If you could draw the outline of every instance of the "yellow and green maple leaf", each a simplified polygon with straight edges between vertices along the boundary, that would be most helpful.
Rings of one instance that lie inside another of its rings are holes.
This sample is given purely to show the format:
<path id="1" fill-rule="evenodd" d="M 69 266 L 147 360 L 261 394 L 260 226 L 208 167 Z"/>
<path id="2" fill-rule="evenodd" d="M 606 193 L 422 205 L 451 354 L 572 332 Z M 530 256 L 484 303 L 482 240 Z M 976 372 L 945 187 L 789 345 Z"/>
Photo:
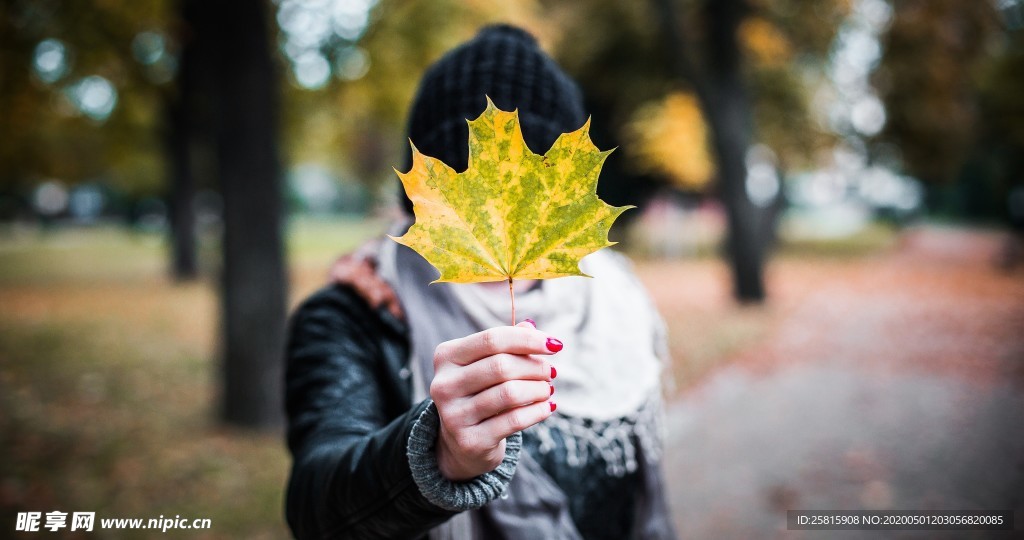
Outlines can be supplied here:
<path id="1" fill-rule="evenodd" d="M 413 163 L 409 172 L 398 174 L 414 207 L 415 222 L 403 236 L 392 239 L 417 251 L 441 273 L 437 281 L 458 283 L 584 276 L 578 261 L 592 252 L 615 243 L 608 241 L 608 231 L 617 216 L 632 206 L 614 207 L 597 198 L 596 189 L 599 173 L 609 151 L 599 151 L 589 137 L 590 120 L 575 132 L 562 134 L 544 155 L 534 153 L 525 145 L 517 113 L 499 110 L 488 98 L 486 110 L 476 119 L 469 121 L 469 167 L 459 174 L 440 160 L 422 154 L 413 146 Z"/>

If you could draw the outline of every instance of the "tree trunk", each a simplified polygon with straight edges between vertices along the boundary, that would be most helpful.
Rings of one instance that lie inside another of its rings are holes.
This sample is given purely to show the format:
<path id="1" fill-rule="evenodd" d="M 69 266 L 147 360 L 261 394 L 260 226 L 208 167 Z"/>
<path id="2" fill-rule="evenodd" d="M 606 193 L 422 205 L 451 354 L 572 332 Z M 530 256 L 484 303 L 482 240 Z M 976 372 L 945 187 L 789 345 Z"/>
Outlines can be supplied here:
<path id="1" fill-rule="evenodd" d="M 265 1 L 222 0 L 208 5 L 212 18 L 210 42 L 214 47 L 216 107 L 215 117 L 218 165 L 223 201 L 223 281 L 221 290 L 223 326 L 222 415 L 226 423 L 255 428 L 272 428 L 282 424 L 282 365 L 286 302 L 286 277 L 283 257 L 281 176 L 276 143 L 277 86 L 269 49 Z"/>
<path id="2" fill-rule="evenodd" d="M 718 190 L 727 214 L 728 235 L 726 249 L 732 272 L 734 294 L 740 302 L 761 302 L 765 296 L 763 269 L 767 241 L 773 236 L 762 231 L 764 224 L 773 222 L 764 218 L 766 210 L 755 205 L 746 192 L 746 153 L 752 138 L 752 112 L 743 81 L 740 45 L 738 41 L 738 28 L 748 9 L 745 0 L 708 0 L 704 6 L 707 25 L 706 68 L 698 76 L 689 57 L 687 42 L 679 30 L 680 21 L 673 0 L 656 0 L 676 75 L 693 85 L 710 128 L 718 169 Z"/>
<path id="3" fill-rule="evenodd" d="M 764 210 L 751 202 L 746 189 L 746 153 L 752 139 L 752 111 L 742 78 L 740 45 L 738 39 L 739 26 L 748 9 L 745 0 L 709 0 L 706 5 L 709 30 L 707 47 L 709 88 L 709 109 L 713 132 L 713 142 L 719 163 L 719 191 L 728 216 L 727 252 L 732 265 L 735 296 L 742 302 L 761 302 L 765 295 L 763 271 L 766 235 L 761 230 Z"/>
<path id="4" fill-rule="evenodd" d="M 170 177 L 169 216 L 171 251 L 171 276 L 177 282 L 193 281 L 198 275 L 195 229 L 195 215 L 193 203 L 195 188 L 189 149 L 188 115 L 183 96 L 170 97 L 166 105 L 166 146 Z M 183 53 L 182 71 L 186 71 L 187 55 Z M 178 90 L 183 94 L 187 91 L 182 84 Z"/>
<path id="5" fill-rule="evenodd" d="M 194 202 L 195 190 L 195 180 L 194 161 L 191 150 L 191 142 L 200 121 L 195 103 L 197 98 L 207 87 L 200 78 L 203 55 L 196 29 L 203 25 L 202 12 L 193 0 L 180 0 L 178 9 L 181 21 L 177 38 L 181 46 L 177 83 L 173 91 L 165 94 L 164 110 L 165 114 L 165 147 L 170 181 L 169 198 L 169 228 L 171 247 L 170 270 L 173 280 L 181 282 L 194 280 L 198 275 L 198 268 Z"/>

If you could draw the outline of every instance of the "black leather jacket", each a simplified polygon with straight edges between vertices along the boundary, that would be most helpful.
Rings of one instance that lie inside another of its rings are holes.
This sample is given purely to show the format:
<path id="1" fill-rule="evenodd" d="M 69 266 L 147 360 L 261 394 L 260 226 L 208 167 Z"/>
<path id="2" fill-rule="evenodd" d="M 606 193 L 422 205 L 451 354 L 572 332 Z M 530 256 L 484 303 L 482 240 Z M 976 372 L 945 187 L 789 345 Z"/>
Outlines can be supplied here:
<path id="1" fill-rule="evenodd" d="M 383 309 L 375 311 L 349 287 L 335 285 L 322 289 L 307 300 L 293 315 L 287 349 L 286 384 L 287 440 L 294 459 L 286 497 L 286 517 L 293 533 L 298 539 L 327 538 L 419 538 L 454 514 L 427 501 L 413 481 L 405 451 L 411 427 L 428 402 L 411 404 L 412 387 L 407 366 L 409 351 L 406 325 Z"/>

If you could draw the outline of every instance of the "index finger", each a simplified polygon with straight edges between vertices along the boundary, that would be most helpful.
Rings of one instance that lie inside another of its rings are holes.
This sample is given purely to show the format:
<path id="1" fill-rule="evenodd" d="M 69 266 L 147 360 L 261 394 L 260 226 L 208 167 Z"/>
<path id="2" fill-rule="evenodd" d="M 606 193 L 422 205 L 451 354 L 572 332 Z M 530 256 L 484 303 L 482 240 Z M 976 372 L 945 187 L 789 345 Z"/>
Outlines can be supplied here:
<path id="1" fill-rule="evenodd" d="M 442 362 L 449 362 L 464 366 L 483 358 L 502 353 L 520 355 L 528 355 L 532 354 L 549 355 L 558 352 L 563 347 L 561 342 L 545 333 L 529 326 L 524 325 L 515 327 L 505 326 L 492 328 L 461 338 L 443 343 L 435 350 L 435 364 Z"/>

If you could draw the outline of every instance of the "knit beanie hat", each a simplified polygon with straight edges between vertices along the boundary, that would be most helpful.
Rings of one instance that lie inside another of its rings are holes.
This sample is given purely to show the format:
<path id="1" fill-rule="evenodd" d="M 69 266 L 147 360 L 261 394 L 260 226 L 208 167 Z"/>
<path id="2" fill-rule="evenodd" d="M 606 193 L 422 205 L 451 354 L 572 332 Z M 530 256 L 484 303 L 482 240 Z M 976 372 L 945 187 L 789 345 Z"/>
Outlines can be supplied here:
<path id="1" fill-rule="evenodd" d="M 468 130 L 466 121 L 478 117 L 486 107 L 487 95 L 499 109 L 510 111 L 517 108 L 526 145 L 537 154 L 547 151 L 560 134 L 578 129 L 586 120 L 580 90 L 555 62 L 541 50 L 535 38 L 524 30 L 510 25 L 495 25 L 483 28 L 474 38 L 446 54 L 426 71 L 411 108 L 407 134 L 420 152 L 439 159 L 457 171 L 464 171 L 468 163 Z M 412 215 L 412 204 L 400 189 L 405 210 Z M 406 171 L 411 165 L 411 149 L 406 162 Z"/>

